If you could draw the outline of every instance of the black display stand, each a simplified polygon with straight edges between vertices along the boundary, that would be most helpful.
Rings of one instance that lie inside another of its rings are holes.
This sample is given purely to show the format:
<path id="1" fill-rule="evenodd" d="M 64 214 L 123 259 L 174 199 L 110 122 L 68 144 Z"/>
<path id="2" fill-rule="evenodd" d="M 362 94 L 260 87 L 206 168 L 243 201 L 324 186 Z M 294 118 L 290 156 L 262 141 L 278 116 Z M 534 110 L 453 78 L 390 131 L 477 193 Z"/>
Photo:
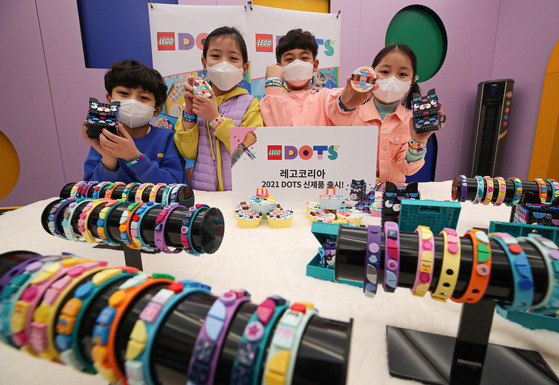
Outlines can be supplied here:
<path id="1" fill-rule="evenodd" d="M 391 375 L 399 378 L 416 380 L 426 384 L 447 385 L 470 385 L 479 384 L 484 385 L 503 384 L 512 385 L 559 384 L 559 380 L 538 352 L 487 343 L 495 308 L 495 301 L 483 300 L 475 304 L 463 304 L 459 329 L 457 338 L 412 330 L 387 326 L 387 344 L 389 371 Z"/>
<path id="2" fill-rule="evenodd" d="M 125 265 L 129 267 L 133 267 L 139 269 L 139 270 L 143 270 L 142 263 L 142 258 L 141 251 L 138 249 L 132 249 L 124 245 L 123 249 L 124 253 Z"/>

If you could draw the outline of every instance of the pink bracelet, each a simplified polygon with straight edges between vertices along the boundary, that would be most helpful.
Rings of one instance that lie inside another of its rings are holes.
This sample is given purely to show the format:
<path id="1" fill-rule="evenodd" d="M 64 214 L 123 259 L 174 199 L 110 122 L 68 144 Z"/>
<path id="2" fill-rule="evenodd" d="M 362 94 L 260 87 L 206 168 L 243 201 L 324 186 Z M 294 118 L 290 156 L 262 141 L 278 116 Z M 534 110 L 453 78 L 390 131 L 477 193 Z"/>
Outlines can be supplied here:
<path id="1" fill-rule="evenodd" d="M 414 295 L 423 297 L 429 289 L 432 280 L 434 267 L 434 237 L 432 231 L 427 226 L 418 226 L 415 232 L 418 234 L 418 261 L 416 275 L 414 284 L 411 290 Z"/>

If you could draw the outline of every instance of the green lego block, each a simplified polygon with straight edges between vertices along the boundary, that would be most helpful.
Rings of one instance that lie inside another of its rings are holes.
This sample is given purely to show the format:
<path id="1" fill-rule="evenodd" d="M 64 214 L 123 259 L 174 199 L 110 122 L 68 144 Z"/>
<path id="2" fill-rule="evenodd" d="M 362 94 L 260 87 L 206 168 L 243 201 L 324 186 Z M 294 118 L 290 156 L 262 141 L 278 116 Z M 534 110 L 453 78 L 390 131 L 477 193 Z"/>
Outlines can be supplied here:
<path id="1" fill-rule="evenodd" d="M 490 221 L 489 233 L 498 232 L 502 232 L 510 234 L 515 237 L 526 236 L 531 233 L 536 233 L 544 237 L 553 241 L 554 243 L 559 244 L 559 227 L 514 223 L 506 222 Z"/>
<path id="2" fill-rule="evenodd" d="M 458 222 L 461 209 L 460 203 L 452 201 L 420 200 L 403 199 L 401 203 L 399 221 L 399 225 L 400 231 L 409 232 L 414 232 L 419 225 L 428 226 L 434 234 L 437 234 L 445 228 L 456 229 Z"/>

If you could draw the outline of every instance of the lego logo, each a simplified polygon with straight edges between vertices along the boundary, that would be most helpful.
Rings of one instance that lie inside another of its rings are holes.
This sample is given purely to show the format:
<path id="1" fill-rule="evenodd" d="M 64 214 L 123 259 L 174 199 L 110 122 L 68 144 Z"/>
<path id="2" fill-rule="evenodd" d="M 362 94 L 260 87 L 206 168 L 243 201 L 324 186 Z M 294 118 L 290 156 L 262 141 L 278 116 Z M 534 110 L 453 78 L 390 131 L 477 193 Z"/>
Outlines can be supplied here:
<path id="1" fill-rule="evenodd" d="M 158 50 L 175 50 L 175 36 L 174 32 L 158 32 L 157 34 Z"/>
<path id="2" fill-rule="evenodd" d="M 269 145 L 268 148 L 268 160 L 282 160 L 282 146 L 280 145 Z"/>
<path id="3" fill-rule="evenodd" d="M 272 41 L 269 39 L 259 39 L 257 42 L 257 46 L 260 47 L 270 47 L 272 45 Z"/>
<path id="4" fill-rule="evenodd" d="M 268 154 L 271 156 L 276 156 L 281 155 L 281 150 L 270 150 Z"/>
<path id="5" fill-rule="evenodd" d="M 169 45 L 174 44 L 174 38 L 165 37 L 161 37 L 163 38 L 160 38 L 158 43 L 161 45 Z"/>

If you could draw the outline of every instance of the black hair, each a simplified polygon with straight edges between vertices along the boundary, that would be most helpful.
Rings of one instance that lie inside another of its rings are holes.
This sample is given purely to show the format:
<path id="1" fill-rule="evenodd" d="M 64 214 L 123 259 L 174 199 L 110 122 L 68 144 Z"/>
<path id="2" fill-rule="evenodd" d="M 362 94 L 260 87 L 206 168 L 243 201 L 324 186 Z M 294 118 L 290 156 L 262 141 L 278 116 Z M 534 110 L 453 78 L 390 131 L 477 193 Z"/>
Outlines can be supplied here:
<path id="1" fill-rule="evenodd" d="M 138 61 L 133 59 L 127 59 L 113 63 L 110 68 L 105 74 L 104 79 L 106 91 L 111 95 L 114 88 L 118 86 L 122 86 L 130 88 L 136 88 L 140 86 L 146 91 L 150 92 L 154 95 L 156 103 L 156 107 L 163 105 L 167 95 L 167 86 L 159 72 L 153 68 L 149 67 Z"/>
<path id="2" fill-rule="evenodd" d="M 411 87 L 402 103 L 403 106 L 411 110 L 413 95 L 415 93 L 421 94 L 420 87 L 415 79 L 417 72 L 417 59 L 415 54 L 412 49 L 408 46 L 404 44 L 393 44 L 388 46 L 387 46 L 380 51 L 373 60 L 372 67 L 376 68 L 383 58 L 394 51 L 398 51 L 402 53 L 408 57 L 411 61 L 413 74 L 412 75 L 412 83 Z"/>
<path id="3" fill-rule="evenodd" d="M 317 58 L 318 48 L 315 37 L 312 33 L 308 31 L 303 31 L 301 28 L 288 31 L 286 35 L 280 38 L 276 47 L 276 57 L 277 63 L 280 63 L 282 57 L 286 52 L 294 49 L 298 49 L 309 50 L 313 56 L 313 60 Z"/>
<path id="4" fill-rule="evenodd" d="M 207 60 L 207 52 L 209 48 L 211 41 L 215 38 L 221 36 L 228 35 L 232 36 L 239 46 L 240 48 L 243 60 L 243 65 L 248 62 L 248 54 L 246 44 L 244 39 L 240 31 L 233 27 L 222 26 L 216 29 L 211 32 L 205 39 L 203 50 L 203 58 Z"/>

